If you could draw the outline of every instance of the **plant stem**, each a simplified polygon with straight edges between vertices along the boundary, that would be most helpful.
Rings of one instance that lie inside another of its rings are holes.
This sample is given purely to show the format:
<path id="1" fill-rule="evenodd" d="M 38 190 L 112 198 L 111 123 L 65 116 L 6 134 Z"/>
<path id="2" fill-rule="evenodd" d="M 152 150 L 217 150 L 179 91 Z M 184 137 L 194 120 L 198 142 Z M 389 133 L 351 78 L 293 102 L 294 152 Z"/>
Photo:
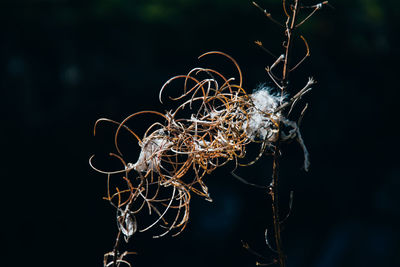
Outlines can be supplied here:
<path id="1" fill-rule="evenodd" d="M 272 181 L 269 188 L 270 189 L 269 194 L 271 195 L 272 203 L 273 222 L 274 226 L 275 240 L 276 250 L 277 250 L 279 259 L 278 260 L 280 267 L 285 267 L 285 255 L 282 248 L 281 233 L 280 223 L 279 208 L 279 199 L 278 188 L 280 156 L 280 128 L 278 128 L 278 137 L 276 142 L 274 151 L 273 164 Z M 286 22 L 286 27 L 285 34 L 287 39 L 284 45 L 285 51 L 285 56 L 283 65 L 281 85 L 282 85 L 282 90 L 281 92 L 282 96 L 287 92 L 288 86 L 288 82 L 290 70 L 290 60 L 292 47 L 292 43 L 295 26 L 296 16 L 299 8 L 299 4 L 300 0 L 295 0 L 291 16 L 289 15 Z"/>
<path id="2" fill-rule="evenodd" d="M 280 224 L 278 198 L 278 186 L 279 164 L 279 152 L 280 154 L 278 143 L 275 147 L 273 165 L 272 182 L 270 186 L 270 190 L 269 194 L 271 195 L 272 201 L 273 222 L 274 226 L 275 240 L 276 247 L 278 254 L 279 260 L 279 264 L 281 267 L 285 267 L 285 256 L 282 248 Z"/>
<path id="3" fill-rule="evenodd" d="M 291 17 L 288 17 L 286 24 L 286 31 L 285 33 L 287 37 L 287 39 L 285 47 L 285 56 L 282 75 L 282 84 L 283 88 L 282 92 L 287 90 L 289 74 L 290 72 L 290 62 L 292 46 L 292 43 L 294 31 L 296 24 L 295 25 L 296 17 L 299 8 L 299 4 L 300 0 L 295 0 L 295 4 L 293 8 L 293 12 Z"/>
<path id="4" fill-rule="evenodd" d="M 119 229 L 119 231 L 117 235 L 115 244 L 113 250 L 113 255 L 114 253 L 113 260 L 113 265 L 111 266 L 116 267 L 118 266 L 119 251 L 118 249 L 120 244 L 121 236 L 122 229 Z"/>

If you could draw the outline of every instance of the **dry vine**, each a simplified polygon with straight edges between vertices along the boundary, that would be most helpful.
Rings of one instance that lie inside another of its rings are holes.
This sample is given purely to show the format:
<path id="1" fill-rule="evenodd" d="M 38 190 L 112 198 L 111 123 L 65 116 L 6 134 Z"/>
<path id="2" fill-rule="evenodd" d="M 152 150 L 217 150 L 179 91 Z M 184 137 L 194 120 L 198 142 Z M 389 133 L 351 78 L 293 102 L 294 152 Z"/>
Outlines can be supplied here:
<path id="1" fill-rule="evenodd" d="M 290 70 L 289 60 L 297 13 L 300 7 L 298 1 L 294 1 L 296 5 L 290 7 L 292 14 L 288 13 L 284 0 L 284 11 L 287 16 L 285 53 L 266 70 L 280 91 L 277 95 L 273 93 L 271 88 L 260 88 L 249 95 L 244 88 L 242 72 L 237 62 L 230 56 L 222 52 L 213 51 L 203 54 L 199 58 L 209 55 L 218 55 L 228 58 L 234 65 L 238 74 L 237 78 L 228 78 L 218 71 L 210 68 L 196 67 L 186 74 L 173 77 L 162 86 L 159 97 L 161 103 L 167 87 L 179 80 L 183 83 L 182 95 L 168 98 L 177 103 L 176 108 L 163 114 L 155 111 L 143 111 L 132 114 L 120 122 L 104 118 L 99 119 L 94 125 L 94 134 L 100 123 L 110 123 L 115 125 L 114 143 L 116 152 L 109 155 L 119 160 L 121 168 L 115 171 L 107 171 L 97 168 L 93 162 L 94 156 L 90 158 L 89 162 L 92 168 L 107 176 L 107 194 L 105 198 L 116 210 L 118 232 L 113 250 L 104 255 L 104 266 L 119 266 L 123 264 L 131 266 L 125 258 L 130 252 L 120 252 L 120 246 L 123 239 L 126 243 L 137 231 L 143 232 L 155 227 L 160 230 L 154 237 L 161 237 L 167 234 L 178 235 L 184 230 L 188 222 L 191 196 L 193 192 L 209 201 L 211 200 L 204 178 L 208 174 L 231 161 L 235 162 L 235 167 L 251 165 L 266 152 L 273 153 L 273 180 L 269 187 L 269 192 L 272 198 L 275 240 L 280 265 L 284 266 L 285 260 L 281 245 L 277 187 L 278 181 L 280 145 L 284 141 L 296 139 L 304 151 L 304 167 L 307 171 L 309 166 L 308 153 L 299 130 L 299 123 L 288 119 L 285 111 L 292 106 L 305 94 L 311 90 L 314 80 L 310 78 L 305 86 L 291 98 L 286 98 L 287 92 L 288 76 L 299 64 Z M 134 164 L 124 158 L 119 141 L 120 131 L 126 131 L 137 140 L 141 148 L 138 160 Z M 159 117 L 159 121 L 153 123 L 141 138 L 128 124 L 133 118 L 151 113 Z M 246 146 L 253 142 L 260 143 L 260 153 L 256 159 L 247 164 L 239 162 L 246 154 Z M 137 219 L 138 214 L 146 213 L 154 220 L 149 225 L 143 226 Z M 279 78 L 271 72 L 275 66 L 283 63 L 283 76 Z M 262 11 L 274 21 L 269 13 Z M 309 55 L 307 42 L 301 37 L 304 41 Z M 186 116 L 188 108 L 190 115 Z M 116 184 L 125 186 L 120 188 Z"/>

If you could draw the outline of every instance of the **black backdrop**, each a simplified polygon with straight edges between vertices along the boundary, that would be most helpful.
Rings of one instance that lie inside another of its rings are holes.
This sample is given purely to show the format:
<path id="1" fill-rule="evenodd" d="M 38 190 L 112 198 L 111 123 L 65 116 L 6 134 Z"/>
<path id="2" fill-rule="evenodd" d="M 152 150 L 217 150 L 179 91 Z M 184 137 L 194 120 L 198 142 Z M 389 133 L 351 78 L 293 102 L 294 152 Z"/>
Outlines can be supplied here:
<path id="1" fill-rule="evenodd" d="M 104 127 L 100 135 L 93 138 L 92 131 L 95 120 L 103 116 L 120 121 L 131 113 L 145 109 L 165 110 L 157 99 L 159 87 L 171 76 L 183 73 L 200 64 L 208 64 L 228 73 L 234 69 L 224 60 L 215 58 L 197 62 L 197 56 L 206 51 L 219 50 L 230 54 L 238 61 L 244 73 L 245 86 L 249 91 L 261 83 L 271 84 L 263 68 L 271 62 L 271 58 L 252 43 L 258 39 L 278 54 L 284 33 L 270 23 L 249 1 L 109 0 L 72 1 L 64 0 L 1 0 L 0 5 L 0 52 L 2 115 L 1 145 L 3 153 L 1 178 L 2 216 L 1 239 L 4 247 L 2 261 L 8 266 L 100 266 L 103 254 L 112 248 L 116 231 L 114 211 L 102 198 L 106 189 L 105 178 L 89 168 L 87 159 L 93 154 L 109 153 L 112 148 L 112 127 Z M 283 148 L 280 191 L 283 212 L 287 211 L 290 190 L 294 191 L 293 213 L 285 226 L 283 240 L 289 266 L 394 266 L 399 263 L 399 206 L 398 121 L 397 102 L 399 95 L 398 79 L 399 1 L 358 0 L 354 1 L 329 1 L 336 9 L 325 8 L 301 28 L 311 47 L 311 57 L 292 77 L 292 84 L 301 86 L 310 75 L 319 82 L 306 101 L 311 103 L 304 120 L 302 133 L 311 154 L 312 165 L 309 174 L 301 170 L 302 150 L 294 143 Z M 214 203 L 209 203 L 197 197 L 193 197 L 190 224 L 180 237 L 151 240 L 151 233 L 137 234 L 129 246 L 140 254 L 132 258 L 133 266 L 253 266 L 257 259 L 241 247 L 241 240 L 247 241 L 255 249 L 267 256 L 271 256 L 263 241 L 264 229 L 271 226 L 270 199 L 264 191 L 246 186 L 229 175 L 230 165 L 206 177 Z M 253 167 L 242 169 L 238 173 L 255 183 L 268 184 L 271 176 L 270 159 L 266 157 Z M 259 4 L 267 8 L 279 19 L 283 19 L 280 1 L 260 0 Z M 137 155 L 138 147 L 131 141 L 132 155 Z M 137 123 L 138 130 L 146 126 L 146 121 Z"/>

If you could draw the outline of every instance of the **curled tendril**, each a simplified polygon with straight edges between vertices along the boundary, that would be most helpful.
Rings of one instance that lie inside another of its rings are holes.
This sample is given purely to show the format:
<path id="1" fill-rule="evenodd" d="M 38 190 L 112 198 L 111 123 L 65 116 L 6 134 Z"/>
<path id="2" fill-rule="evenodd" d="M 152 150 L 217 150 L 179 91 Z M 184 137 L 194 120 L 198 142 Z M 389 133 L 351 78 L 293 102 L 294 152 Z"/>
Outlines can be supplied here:
<path id="1" fill-rule="evenodd" d="M 172 77 L 161 87 L 159 95 L 160 102 L 167 88 L 178 80 L 182 80 L 184 84 L 182 95 L 168 98 L 173 102 L 177 103 L 176 108 L 164 114 L 154 111 L 143 111 L 134 113 L 120 122 L 102 118 L 95 123 L 95 132 L 100 122 L 109 122 L 117 126 L 114 136 L 114 143 L 117 154 L 109 154 L 119 160 L 122 169 L 115 171 L 104 171 L 94 166 L 92 156 L 89 161 L 93 169 L 107 176 L 107 197 L 105 197 L 120 213 L 118 221 L 125 223 L 129 221 L 120 214 L 126 214 L 133 218 L 142 211 L 147 209 L 149 215 L 155 219 L 147 226 L 137 231 L 142 232 L 158 226 L 164 231 L 154 237 L 161 237 L 172 231 L 177 235 L 185 229 L 189 218 L 189 204 L 193 193 L 212 201 L 203 179 L 208 174 L 231 161 L 236 162 L 236 167 L 251 165 L 261 157 L 266 151 L 270 151 L 278 137 L 279 126 L 289 127 L 289 133 L 281 135 L 286 139 L 301 139 L 297 124 L 284 118 L 279 106 L 283 101 L 282 97 L 275 96 L 266 90 L 248 94 L 242 86 L 243 80 L 242 73 L 238 64 L 233 58 L 223 52 L 213 51 L 201 55 L 199 59 L 209 55 L 221 55 L 229 59 L 235 67 L 239 75 L 237 84 L 234 78 L 228 78 L 214 69 L 196 67 L 186 74 Z M 127 130 L 139 143 L 141 150 L 138 160 L 133 164 L 123 158 L 118 140 L 121 130 Z M 152 124 L 141 138 L 127 126 L 133 118 L 147 114 L 156 114 L 161 120 Z M 246 146 L 253 142 L 262 142 L 257 159 L 242 165 L 238 160 L 246 156 Z M 120 185 L 112 193 L 111 183 Z M 189 118 L 184 111 L 189 108 L 191 114 Z M 122 179 L 113 179 L 114 175 L 121 175 Z M 122 230 L 128 226 L 119 225 Z M 121 189 L 122 183 L 126 187 Z"/>

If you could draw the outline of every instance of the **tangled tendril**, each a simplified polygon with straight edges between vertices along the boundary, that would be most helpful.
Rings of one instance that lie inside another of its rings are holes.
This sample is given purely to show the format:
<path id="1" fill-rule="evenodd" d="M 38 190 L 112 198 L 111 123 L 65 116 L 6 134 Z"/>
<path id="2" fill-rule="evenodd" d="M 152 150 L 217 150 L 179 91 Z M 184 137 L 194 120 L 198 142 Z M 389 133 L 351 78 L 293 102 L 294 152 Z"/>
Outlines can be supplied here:
<path id="1" fill-rule="evenodd" d="M 287 119 L 281 114 L 282 106 L 288 103 L 285 97 L 271 94 L 270 89 L 262 88 L 252 94 L 248 94 L 242 87 L 242 73 L 236 61 L 227 54 L 215 51 L 206 53 L 199 57 L 215 54 L 228 58 L 235 66 L 239 77 L 238 82 L 233 78 L 227 78 L 218 71 L 207 68 L 194 68 L 185 75 L 179 75 L 171 78 L 162 86 L 159 96 L 161 103 L 163 95 L 169 86 L 177 80 L 183 81 L 183 94 L 169 99 L 179 104 L 176 108 L 163 114 L 155 111 L 141 111 L 129 116 L 121 122 L 103 118 L 98 120 L 95 125 L 95 132 L 100 122 L 108 122 L 117 125 L 114 139 L 117 154 L 111 153 L 112 157 L 119 159 L 122 167 L 117 171 L 102 171 L 92 164 L 93 155 L 90 159 L 90 165 L 99 172 L 107 175 L 107 199 L 117 210 L 117 218 L 118 226 L 127 241 L 137 230 L 136 215 L 143 210 L 147 210 L 150 215 L 155 216 L 153 222 L 138 231 L 145 231 L 156 226 L 162 227 L 163 231 L 154 237 L 161 237 L 172 231 L 177 235 L 186 227 L 189 217 L 189 205 L 192 192 L 211 201 L 208 189 L 203 180 L 206 175 L 231 161 L 235 162 L 236 166 L 253 164 L 265 151 L 273 148 L 276 142 L 296 138 L 303 148 L 305 156 L 305 169 L 308 169 L 308 154 L 301 137 L 297 123 Z M 141 149 L 138 159 L 135 163 L 129 163 L 123 159 L 119 144 L 118 138 L 122 130 L 128 131 L 139 143 Z M 127 126 L 128 121 L 135 117 L 150 113 L 157 115 L 160 120 L 149 127 L 141 138 Z M 253 161 L 247 164 L 241 164 L 238 160 L 246 156 L 246 146 L 253 142 L 261 143 L 259 156 Z M 115 175 L 121 175 L 125 185 L 125 189 L 111 189 L 111 177 Z M 286 132 L 280 130 L 286 127 Z"/>

